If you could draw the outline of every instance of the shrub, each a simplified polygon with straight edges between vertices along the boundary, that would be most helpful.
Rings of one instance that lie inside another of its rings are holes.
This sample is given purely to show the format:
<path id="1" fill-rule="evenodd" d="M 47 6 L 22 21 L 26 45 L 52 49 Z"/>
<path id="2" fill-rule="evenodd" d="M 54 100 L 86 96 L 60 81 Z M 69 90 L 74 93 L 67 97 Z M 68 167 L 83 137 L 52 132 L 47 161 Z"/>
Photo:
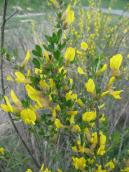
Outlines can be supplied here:
<path id="1" fill-rule="evenodd" d="M 100 30 L 100 24 L 102 13 L 97 11 L 97 15 L 93 18 L 90 16 L 94 15 L 94 11 L 88 11 L 87 16 L 88 20 L 87 33 L 83 32 L 82 26 L 80 23 L 80 34 L 76 34 L 72 24 L 77 21 L 73 9 L 72 2 L 64 4 L 62 0 L 49 0 L 56 9 L 56 25 L 52 35 L 45 35 L 46 41 L 43 45 L 36 45 L 34 50 L 32 50 L 32 55 L 28 49 L 28 51 L 24 60 L 14 71 L 15 75 L 13 76 L 8 76 L 8 80 L 10 80 L 21 86 L 19 91 L 22 96 L 18 97 L 13 89 L 10 92 L 11 101 L 7 96 L 4 97 L 5 101 L 5 104 L 1 104 L 1 107 L 5 112 L 9 112 L 16 119 L 23 122 L 27 127 L 27 131 L 33 135 L 35 148 L 33 154 L 38 165 L 34 162 L 38 170 L 43 172 L 52 171 L 92 171 L 96 172 L 117 171 L 128 171 L 128 166 L 127 161 L 128 152 L 123 140 L 126 135 L 125 131 L 126 127 L 126 122 L 123 128 L 124 134 L 118 133 L 117 137 L 115 131 L 110 134 L 109 127 L 109 117 L 105 115 L 104 106 L 106 106 L 107 98 L 111 104 L 115 100 L 116 102 L 121 99 L 121 95 L 123 92 L 123 87 L 116 86 L 121 80 L 122 76 L 125 76 L 124 70 L 126 66 L 125 60 L 120 52 L 112 51 L 110 55 L 108 51 L 108 59 L 105 51 L 112 47 L 115 48 L 113 40 L 114 36 L 109 39 L 105 38 L 105 36 L 111 37 L 112 33 L 102 36 L 102 42 L 100 40 L 100 34 L 102 35 L 102 27 Z M 120 139 L 116 145 L 114 138 L 120 137 Z M 105 23 L 104 27 L 112 29 L 115 27 L 108 27 Z M 25 171 L 30 172 L 34 169 L 28 169 Z M 31 68 L 27 63 L 31 63 Z M 121 150 L 125 147 L 124 151 Z M 100 44 L 97 44 L 98 40 Z"/>

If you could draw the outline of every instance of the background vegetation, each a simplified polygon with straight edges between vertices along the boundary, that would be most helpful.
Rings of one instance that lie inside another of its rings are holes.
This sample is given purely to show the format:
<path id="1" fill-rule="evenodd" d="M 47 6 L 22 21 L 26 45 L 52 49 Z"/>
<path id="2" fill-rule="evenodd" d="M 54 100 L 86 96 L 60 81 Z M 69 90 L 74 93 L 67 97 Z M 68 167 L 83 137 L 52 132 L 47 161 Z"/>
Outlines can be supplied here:
<path id="1" fill-rule="evenodd" d="M 80 76 L 77 71 L 77 67 L 81 66 L 84 72 L 90 71 L 88 77 L 95 76 L 91 73 L 97 68 L 98 69 L 105 63 L 109 64 L 109 61 L 112 56 L 120 53 L 124 57 L 124 61 L 122 71 L 122 75 L 118 78 L 117 82 L 114 86 L 117 90 L 121 89 L 125 91 L 122 94 L 122 99 L 119 101 L 114 101 L 110 98 L 104 99 L 105 105 L 103 112 L 107 116 L 109 121 L 102 126 L 104 132 L 107 133 L 108 129 L 108 138 L 112 133 L 112 140 L 107 144 L 111 144 L 111 151 L 109 155 L 108 153 L 107 160 L 117 156 L 120 161 L 124 160 L 123 164 L 120 164 L 116 170 L 119 171 L 126 166 L 128 167 L 128 149 L 129 145 L 128 128 L 126 121 L 128 122 L 128 89 L 129 84 L 128 79 L 128 72 L 129 32 L 129 24 L 128 17 L 121 15 L 114 15 L 111 10 L 107 13 L 103 13 L 100 9 L 111 7 L 114 9 L 124 10 L 128 12 L 128 0 L 122 0 L 114 1 L 103 0 L 97 11 L 98 2 L 91 4 L 84 0 L 78 4 L 78 8 L 73 6 L 75 13 L 76 21 L 70 28 L 65 30 L 65 34 L 67 37 L 67 47 L 71 46 L 76 48 L 78 50 L 77 59 L 71 66 L 67 68 L 69 77 L 74 79 L 76 85 L 74 89 L 79 96 L 84 100 L 90 101 L 90 97 L 85 97 L 85 92 L 84 83 L 86 80 L 85 74 L 80 81 Z M 5 33 L 5 44 L 6 54 L 4 64 L 4 78 L 10 73 L 13 77 L 15 76 L 13 71 L 19 69 L 19 65 L 24 58 L 28 49 L 35 50 L 35 45 L 42 45 L 47 44 L 46 35 L 49 35 L 56 30 L 56 10 L 51 7 L 46 1 L 34 0 L 24 0 L 20 1 L 10 0 L 8 6 L 7 16 L 8 16 L 18 9 L 17 14 L 10 18 L 6 24 Z M 38 130 L 38 123 L 35 134 L 34 128 L 29 127 L 21 122 L 21 120 L 13 118 L 21 134 L 35 156 L 37 156 L 37 152 L 34 150 L 42 151 L 40 155 L 43 155 L 43 162 L 46 166 L 56 172 L 58 166 L 65 171 L 69 171 L 71 160 L 69 156 L 70 151 L 69 148 L 71 146 L 70 133 L 68 135 L 65 132 L 59 145 L 56 141 L 57 136 L 50 138 L 51 134 L 51 123 L 49 132 L 45 134 Z M 36 171 L 36 167 L 21 141 L 10 125 L 9 120 L 5 117 L 5 113 L 1 111 L 1 119 L 0 123 L 2 127 L 3 121 L 6 122 L 4 126 L 6 131 L 1 134 L 0 141 L 0 146 L 4 147 L 6 151 L 5 157 L 1 155 L 0 164 L 0 170 L 3 172 L 10 172 L 17 171 L 22 172 L 30 168 Z M 17 95 L 22 98 L 21 92 L 18 91 L 22 88 L 18 85 L 5 81 L 6 89 L 6 94 L 10 95 L 10 88 L 14 88 Z M 86 41 L 88 45 L 88 54 L 87 52 L 80 54 L 80 44 L 82 41 Z M 107 80 L 108 70 L 102 77 L 103 84 L 99 87 L 104 88 L 104 84 Z M 30 62 L 28 69 L 39 64 Z M 1 14 L 2 16 L 3 2 L 2 0 L 0 2 Z M 33 16 L 29 15 L 25 16 L 23 14 L 34 13 L 36 14 Z M 65 151 L 61 152 L 60 146 L 64 146 Z M 83 9 L 83 6 L 88 6 L 91 10 Z M 34 138 L 35 136 L 38 141 L 35 147 Z M 46 123 L 45 130 L 49 125 L 49 119 Z M 76 169 L 71 168 L 71 171 L 76 171 Z M 35 59 L 35 53 L 31 56 Z M 99 79 L 95 83 L 100 84 Z M 65 139 L 68 142 L 63 145 Z M 43 13 L 38 15 L 36 15 L 37 13 Z M 80 95 L 80 91 L 82 91 L 82 95 Z M 47 139 L 51 139 L 49 143 Z"/>

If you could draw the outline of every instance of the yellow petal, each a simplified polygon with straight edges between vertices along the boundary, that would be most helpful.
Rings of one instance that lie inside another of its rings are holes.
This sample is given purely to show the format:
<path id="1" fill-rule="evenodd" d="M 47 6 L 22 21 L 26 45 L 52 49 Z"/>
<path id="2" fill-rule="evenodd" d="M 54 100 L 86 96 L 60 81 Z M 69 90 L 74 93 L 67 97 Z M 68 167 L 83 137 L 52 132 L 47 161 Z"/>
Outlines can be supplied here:
<path id="1" fill-rule="evenodd" d="M 122 90 L 118 91 L 111 91 L 110 94 L 111 95 L 116 99 L 118 100 L 122 98 L 121 97 L 120 94 L 124 91 Z"/>
<path id="2" fill-rule="evenodd" d="M 69 5 L 67 8 L 67 9 L 64 15 L 65 21 L 67 24 L 72 24 L 74 22 L 75 18 L 74 12 L 75 11 L 71 10 L 71 6 Z"/>
<path id="3" fill-rule="evenodd" d="M 30 57 L 30 51 L 28 50 L 26 54 L 26 56 L 24 60 L 21 65 L 23 67 L 25 67 L 30 59 L 31 55 Z"/>
<path id="4" fill-rule="evenodd" d="M 23 109 L 20 114 L 21 116 L 22 121 L 23 120 L 25 124 L 31 125 L 35 125 L 36 117 L 36 113 L 32 110 L 28 108 L 27 109 Z"/>
<path id="5" fill-rule="evenodd" d="M 91 112 L 87 112 L 83 113 L 82 118 L 82 119 L 84 122 L 88 122 L 92 121 L 96 119 L 96 112 L 94 111 L 89 111 Z"/>
<path id="6" fill-rule="evenodd" d="M 16 78 L 15 80 L 19 83 L 24 83 L 25 84 L 31 82 L 25 78 L 24 74 L 18 71 L 19 72 L 15 72 Z"/>
<path id="7" fill-rule="evenodd" d="M 48 89 L 49 87 L 45 80 L 40 80 L 39 84 L 42 89 Z"/>
<path id="8" fill-rule="evenodd" d="M 103 73 L 107 70 L 107 64 L 104 64 L 96 73 L 97 76 L 101 75 Z"/>
<path id="9" fill-rule="evenodd" d="M 9 106 L 8 106 L 5 104 L 1 104 L 1 109 L 5 112 L 12 112 L 12 111 Z"/>
<path id="10" fill-rule="evenodd" d="M 59 129 L 63 127 L 63 125 L 59 119 L 55 119 L 55 122 L 54 123 L 57 129 Z"/>
<path id="11" fill-rule="evenodd" d="M 75 56 L 75 48 L 70 47 L 66 49 L 64 57 L 65 57 L 67 63 L 68 62 L 72 62 L 74 60 Z"/>
<path id="12" fill-rule="evenodd" d="M 77 70 L 80 75 L 86 74 L 85 73 L 81 67 L 78 67 Z"/>
<path id="13" fill-rule="evenodd" d="M 87 91 L 88 92 L 92 94 L 95 92 L 95 85 L 93 79 L 89 79 L 85 84 L 85 87 Z"/>
<path id="14" fill-rule="evenodd" d="M 11 75 L 7 75 L 6 78 L 7 81 L 13 81 L 13 79 Z"/>
<path id="15" fill-rule="evenodd" d="M 116 55 L 111 58 L 110 59 L 110 67 L 114 75 L 117 73 L 118 73 L 120 67 L 122 63 L 123 58 L 121 54 L 118 54 Z"/>
<path id="16" fill-rule="evenodd" d="M 10 112 L 13 112 L 13 108 L 12 105 L 11 105 L 9 100 L 7 96 L 4 96 L 5 101 L 7 105 L 10 110 Z"/>
<path id="17" fill-rule="evenodd" d="M 20 106 L 22 105 L 21 102 L 17 97 L 14 91 L 12 89 L 11 92 L 11 97 L 15 105 Z"/>
<path id="18" fill-rule="evenodd" d="M 88 44 L 86 42 L 82 42 L 81 45 L 81 49 L 86 50 L 88 49 Z"/>

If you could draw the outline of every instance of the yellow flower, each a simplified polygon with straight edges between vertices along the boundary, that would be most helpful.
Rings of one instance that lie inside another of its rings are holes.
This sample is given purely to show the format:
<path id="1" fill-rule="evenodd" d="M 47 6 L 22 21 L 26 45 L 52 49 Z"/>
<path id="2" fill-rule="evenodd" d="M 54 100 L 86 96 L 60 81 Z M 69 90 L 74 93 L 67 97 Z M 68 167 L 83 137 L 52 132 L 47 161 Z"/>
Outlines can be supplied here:
<path id="1" fill-rule="evenodd" d="M 66 76 L 67 70 L 62 66 L 63 67 L 59 68 L 59 73 L 61 73 Z"/>
<path id="2" fill-rule="evenodd" d="M 16 110 L 16 108 L 11 105 L 9 100 L 7 96 L 4 96 L 4 97 L 6 104 L 1 104 L 1 108 L 6 112 L 15 112 Z M 22 104 L 20 100 L 18 99 L 13 90 L 11 90 L 11 97 L 13 101 L 16 106 L 22 106 Z"/>
<path id="3" fill-rule="evenodd" d="M 80 125 L 75 124 L 77 125 L 73 125 L 71 129 L 73 131 L 71 132 L 79 133 L 81 130 L 79 126 Z"/>
<path id="4" fill-rule="evenodd" d="M 107 167 L 111 169 L 114 169 L 115 167 L 115 165 L 113 161 L 112 160 L 110 161 L 107 163 L 106 163 L 105 167 Z"/>
<path id="5" fill-rule="evenodd" d="M 41 92 L 32 87 L 31 85 L 27 84 L 25 87 L 28 95 L 31 99 L 35 101 L 39 104 L 40 104 L 40 98 Z"/>
<path id="6" fill-rule="evenodd" d="M 2 147 L 0 147 L 0 155 L 4 155 L 5 151 L 6 150 Z"/>
<path id="7" fill-rule="evenodd" d="M 97 108 L 101 109 L 105 108 L 105 103 L 104 103 L 98 106 L 100 107 Z"/>
<path id="8" fill-rule="evenodd" d="M 106 136 L 100 131 L 99 135 L 100 133 L 100 145 L 97 152 L 97 155 L 103 156 L 104 155 L 106 151 L 105 150 L 106 140 Z M 97 139 L 98 141 L 98 138 Z"/>
<path id="9" fill-rule="evenodd" d="M 69 5 L 66 10 L 65 14 L 64 14 L 63 18 L 65 18 L 65 22 L 70 25 L 71 24 L 74 22 L 75 18 L 74 12 L 75 11 L 71 10 L 71 6 Z"/>
<path id="10" fill-rule="evenodd" d="M 100 118 L 100 122 L 105 122 L 106 120 L 105 115 L 103 113 L 102 116 Z"/>
<path id="11" fill-rule="evenodd" d="M 126 167 L 119 172 L 129 172 L 129 167 Z"/>
<path id="12" fill-rule="evenodd" d="M 24 74 L 20 72 L 15 72 L 16 78 L 15 80 L 19 83 L 23 83 L 26 84 L 31 82 L 29 80 L 25 78 Z"/>
<path id="13" fill-rule="evenodd" d="M 68 111 L 67 114 L 70 115 L 77 115 L 78 113 L 78 111 Z"/>
<path id="14" fill-rule="evenodd" d="M 42 70 L 38 68 L 35 68 L 34 71 L 36 75 L 38 75 L 42 74 Z"/>
<path id="15" fill-rule="evenodd" d="M 101 75 L 103 73 L 107 70 L 107 64 L 104 64 L 96 73 L 97 76 Z"/>
<path id="16" fill-rule="evenodd" d="M 109 94 L 109 91 L 105 91 L 101 93 L 101 97 L 103 97 Z"/>
<path id="17" fill-rule="evenodd" d="M 82 52 L 78 50 L 76 51 L 77 55 L 82 56 L 83 56 L 83 52 Z"/>
<path id="18" fill-rule="evenodd" d="M 92 121 L 96 119 L 96 112 L 94 111 L 90 111 L 92 112 L 87 112 L 83 113 L 82 118 L 82 119 L 84 122 L 88 122 Z"/>
<path id="19" fill-rule="evenodd" d="M 80 107 L 84 107 L 84 104 L 82 100 L 81 99 L 77 99 L 76 102 Z"/>
<path id="20" fill-rule="evenodd" d="M 78 145 L 78 152 L 80 153 L 84 153 L 85 151 L 85 147 L 80 145 Z"/>
<path id="21" fill-rule="evenodd" d="M 85 73 L 81 67 L 79 67 L 78 66 L 77 71 L 80 75 L 86 74 Z"/>
<path id="22" fill-rule="evenodd" d="M 50 172 L 52 171 L 47 168 L 45 170 L 44 165 L 43 163 L 40 169 L 40 172 Z"/>
<path id="23" fill-rule="evenodd" d="M 74 100 L 72 101 L 77 100 L 77 94 L 73 93 L 72 93 L 71 89 L 67 94 L 66 92 L 66 96 L 64 97 L 66 97 L 66 101 L 70 100 Z"/>
<path id="24" fill-rule="evenodd" d="M 93 132 L 91 138 L 91 140 L 90 140 L 92 144 L 96 145 L 98 140 L 97 136 L 97 132 Z"/>
<path id="25" fill-rule="evenodd" d="M 27 84 L 25 87 L 26 90 L 29 97 L 36 102 L 38 103 L 36 104 L 40 105 L 38 106 L 43 108 L 44 107 L 48 107 L 48 100 L 46 98 L 42 97 L 42 95 L 41 91 L 38 90 L 32 87 L 31 85 Z"/>
<path id="26" fill-rule="evenodd" d="M 59 2 L 58 4 L 57 0 L 50 0 L 50 1 L 57 9 L 59 6 Z"/>
<path id="27" fill-rule="evenodd" d="M 106 135 L 104 135 L 100 130 L 100 145 L 105 145 L 106 143 Z"/>
<path id="28" fill-rule="evenodd" d="M 121 99 L 120 94 L 124 91 L 122 90 L 118 91 L 111 91 L 110 94 L 111 95 L 116 99 L 119 100 Z"/>
<path id="29" fill-rule="evenodd" d="M 74 60 L 75 56 L 75 48 L 69 47 L 68 47 L 65 52 L 64 56 L 67 63 L 72 62 Z"/>
<path id="30" fill-rule="evenodd" d="M 63 171 L 59 168 L 58 167 L 57 172 L 61 172 Z"/>
<path id="31" fill-rule="evenodd" d="M 11 91 L 11 97 L 15 105 L 20 106 L 22 106 L 22 103 L 21 102 L 17 97 L 14 91 L 12 89 Z"/>
<path id="32" fill-rule="evenodd" d="M 86 42 L 82 42 L 81 45 L 81 49 L 86 50 L 88 49 L 88 44 Z"/>
<path id="33" fill-rule="evenodd" d="M 73 85 L 73 79 L 71 78 L 69 78 L 69 81 L 70 85 Z"/>
<path id="34" fill-rule="evenodd" d="M 49 87 L 45 80 L 40 80 L 39 84 L 42 89 L 44 90 L 48 90 Z"/>
<path id="35" fill-rule="evenodd" d="M 78 150 L 77 151 L 77 146 L 73 146 L 72 149 L 73 152 L 77 152 Z"/>
<path id="36" fill-rule="evenodd" d="M 55 120 L 57 114 L 55 108 L 52 110 L 52 116 Z"/>
<path id="37" fill-rule="evenodd" d="M 45 49 L 43 54 L 45 58 L 47 63 L 50 61 L 50 57 L 49 56 L 48 51 L 47 52 Z"/>
<path id="38" fill-rule="evenodd" d="M 111 88 L 113 83 L 114 83 L 116 79 L 113 75 L 109 80 L 107 86 L 108 89 Z"/>
<path id="39" fill-rule="evenodd" d="M 110 59 L 110 67 L 113 73 L 113 75 L 117 75 L 119 71 L 119 69 L 122 63 L 123 58 L 121 54 L 118 54 L 116 55 L 111 58 Z"/>
<path id="40" fill-rule="evenodd" d="M 61 111 L 60 105 L 58 103 L 55 108 L 56 111 L 59 112 Z"/>
<path id="41" fill-rule="evenodd" d="M 9 100 L 7 96 L 4 96 L 4 97 L 6 104 L 1 104 L 1 107 L 3 111 L 8 112 L 13 112 L 13 108 L 12 105 L 11 105 Z"/>
<path id="42" fill-rule="evenodd" d="M 92 144 L 96 145 L 98 141 L 98 139 L 97 132 L 93 132 L 91 138 L 91 140 L 90 140 Z M 100 145 L 105 145 L 106 143 L 106 137 L 101 130 L 99 134 L 100 134 Z"/>
<path id="43" fill-rule="evenodd" d="M 7 81 L 13 81 L 13 79 L 11 75 L 7 75 L 6 78 Z"/>
<path id="44" fill-rule="evenodd" d="M 76 168 L 74 169 L 81 170 L 85 169 L 86 165 L 86 161 L 84 157 L 79 157 L 81 158 L 76 157 L 72 157 L 73 162 L 73 166 Z"/>
<path id="45" fill-rule="evenodd" d="M 27 71 L 27 77 L 30 77 L 31 75 L 31 70 L 29 68 Z"/>
<path id="46" fill-rule="evenodd" d="M 99 149 L 98 147 L 97 155 L 103 156 L 105 153 L 105 145 L 100 145 Z"/>
<path id="47" fill-rule="evenodd" d="M 53 108 L 52 111 L 52 117 L 55 119 L 58 111 L 59 113 L 61 110 L 60 106 L 58 105 L 60 104 L 56 105 L 57 106 Z"/>
<path id="48" fill-rule="evenodd" d="M 97 172 L 109 172 L 107 171 L 108 170 L 102 169 L 101 165 L 98 165 L 98 169 L 94 171 Z"/>
<path id="49" fill-rule="evenodd" d="M 74 124 L 76 122 L 74 120 L 76 115 L 78 114 L 78 111 L 68 111 L 67 114 L 70 115 L 70 120 L 69 118 L 70 124 Z"/>
<path id="50" fill-rule="evenodd" d="M 92 94 L 96 93 L 95 92 L 95 86 L 94 82 L 91 78 L 85 83 L 85 87 L 87 91 L 88 92 Z"/>
<path id="51" fill-rule="evenodd" d="M 31 125 L 35 125 L 36 117 L 36 113 L 32 110 L 28 108 L 27 109 L 23 109 L 20 114 L 21 118 L 24 122 L 26 124 Z"/>
<path id="52" fill-rule="evenodd" d="M 26 172 L 32 172 L 32 170 L 31 169 L 27 169 Z"/>
<path id="53" fill-rule="evenodd" d="M 59 119 L 55 119 L 54 123 L 57 129 L 63 128 L 63 125 Z"/>
<path id="54" fill-rule="evenodd" d="M 93 165 L 95 161 L 94 159 L 89 159 L 91 158 L 87 159 L 87 162 L 91 165 Z"/>
<path id="55" fill-rule="evenodd" d="M 56 86 L 54 81 L 51 77 L 49 80 L 50 88 L 53 90 L 55 87 Z"/>
<path id="56" fill-rule="evenodd" d="M 28 50 L 26 54 L 26 56 L 24 60 L 21 65 L 23 67 L 25 67 L 30 59 L 31 55 L 30 57 L 30 51 Z"/>

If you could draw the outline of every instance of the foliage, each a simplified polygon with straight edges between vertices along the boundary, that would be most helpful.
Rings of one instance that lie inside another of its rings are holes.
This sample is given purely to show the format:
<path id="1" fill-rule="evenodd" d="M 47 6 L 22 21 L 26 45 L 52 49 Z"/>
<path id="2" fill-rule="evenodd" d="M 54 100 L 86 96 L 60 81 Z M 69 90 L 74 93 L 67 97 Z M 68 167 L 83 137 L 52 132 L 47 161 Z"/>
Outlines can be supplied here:
<path id="1" fill-rule="evenodd" d="M 12 88 L 10 94 L 11 99 L 5 96 L 5 104 L 1 104 L 1 108 L 6 112 L 10 112 L 17 121 L 22 121 L 27 128 L 27 132 L 33 136 L 34 148 L 33 154 L 41 167 L 28 167 L 25 172 L 30 172 L 36 169 L 45 172 L 55 171 L 59 172 L 64 171 L 91 171 L 95 172 L 118 171 L 128 171 L 128 148 L 123 143 L 123 139 L 128 142 L 126 124 L 125 122 L 123 127 L 124 135 L 117 131 L 110 132 L 109 125 L 109 117 L 105 113 L 104 108 L 110 99 L 109 103 L 116 102 L 121 100 L 123 91 L 127 88 L 117 84 L 124 78 L 128 77 L 125 73 L 127 64 L 123 54 L 115 49 L 119 44 L 115 38 L 117 35 L 118 40 L 121 40 L 116 29 L 116 25 L 111 27 L 110 16 L 104 16 L 101 11 L 94 11 L 93 7 L 95 6 L 94 1 L 89 1 L 92 10 L 86 12 L 86 25 L 84 25 L 84 11 L 79 9 L 80 17 L 76 19 L 73 8 L 80 2 L 73 2 L 65 3 L 61 0 L 50 0 L 51 4 L 56 10 L 56 25 L 51 35 L 45 35 L 46 42 L 42 45 L 36 45 L 31 55 L 29 49 L 23 62 L 14 69 L 14 76 L 9 76 L 6 78 L 19 86 L 20 84 L 19 97 Z M 0 152 L 3 156 L 6 151 L 1 147 Z M 101 24 L 102 20 L 106 20 L 105 25 Z M 129 22 L 124 18 L 125 25 Z M 113 47 L 113 51 L 107 51 Z M 76 20 L 79 21 L 76 25 Z M 104 30 L 107 34 L 102 32 Z M 128 33 L 126 29 L 125 34 Z M 45 147 L 49 149 L 46 151 Z"/>

